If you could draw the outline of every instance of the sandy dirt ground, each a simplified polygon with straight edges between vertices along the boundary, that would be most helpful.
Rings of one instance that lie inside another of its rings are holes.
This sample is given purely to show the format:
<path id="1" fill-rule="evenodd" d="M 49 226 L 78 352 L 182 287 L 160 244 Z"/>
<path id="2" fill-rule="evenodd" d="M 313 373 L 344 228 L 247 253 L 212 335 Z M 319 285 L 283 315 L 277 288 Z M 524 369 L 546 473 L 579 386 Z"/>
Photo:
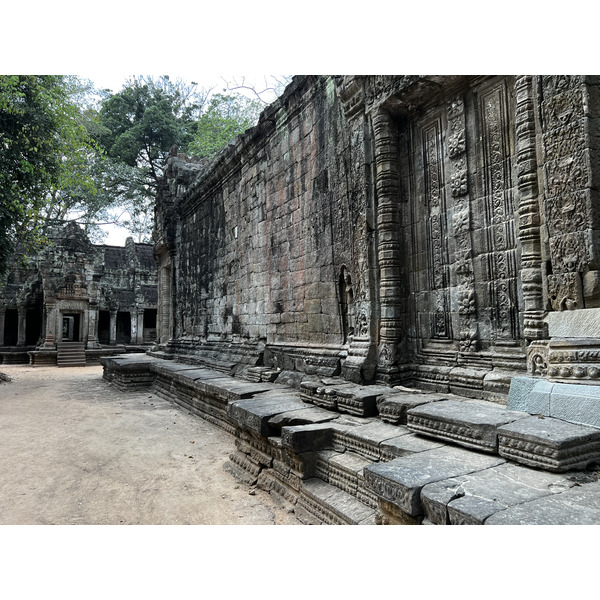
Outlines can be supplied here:
<path id="1" fill-rule="evenodd" d="M 121 392 L 103 379 L 101 366 L 60 368 L 0 365 L 0 371 L 10 377 L 10 382 L 0 381 L 0 524 L 12 525 L 123 524 L 297 525 L 299 521 L 266 492 L 239 483 L 223 467 L 234 447 L 234 438 L 217 427 L 150 392 Z"/>

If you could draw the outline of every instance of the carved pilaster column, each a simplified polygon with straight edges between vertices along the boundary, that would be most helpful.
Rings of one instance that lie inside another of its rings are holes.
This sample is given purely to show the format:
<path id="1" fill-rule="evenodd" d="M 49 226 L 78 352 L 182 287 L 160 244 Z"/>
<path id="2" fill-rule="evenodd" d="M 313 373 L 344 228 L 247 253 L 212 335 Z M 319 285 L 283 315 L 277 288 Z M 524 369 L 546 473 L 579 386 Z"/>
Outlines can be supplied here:
<path id="1" fill-rule="evenodd" d="M 378 239 L 377 250 L 379 267 L 380 305 L 379 350 L 378 371 L 386 375 L 383 379 L 393 379 L 393 373 L 398 371 L 398 344 L 404 335 L 401 320 L 401 260 L 398 144 L 397 129 L 390 114 L 381 110 L 373 115 L 373 122 L 375 154 L 375 186 L 377 197 L 377 225 Z"/>
<path id="2" fill-rule="evenodd" d="M 100 347 L 98 340 L 98 307 L 95 303 L 89 306 L 88 315 L 87 343 L 86 348 L 96 348 Z"/>
<path id="3" fill-rule="evenodd" d="M 56 310 L 56 304 L 47 302 L 45 304 L 45 338 L 43 348 L 54 348 L 56 339 L 56 323 L 57 319 Z"/>
<path id="4" fill-rule="evenodd" d="M 109 345 L 116 345 L 117 316 L 117 309 L 110 309 L 110 316 L 109 339 Z"/>
<path id="5" fill-rule="evenodd" d="M 464 100 L 458 96 L 450 104 L 447 111 L 448 125 L 448 155 L 451 172 L 451 192 L 454 203 L 454 211 L 452 219 L 452 232 L 455 240 L 457 258 L 455 266 L 456 294 L 458 309 L 459 331 L 459 348 L 461 352 L 472 352 L 477 350 L 479 334 L 478 330 L 474 272 L 472 255 L 471 222 L 471 206 L 468 183 L 468 173 Z"/>
<path id="6" fill-rule="evenodd" d="M 24 346 L 26 342 L 26 308 L 23 306 L 18 306 L 18 333 L 17 346 Z"/>
<path id="7" fill-rule="evenodd" d="M 6 307 L 2 306 L 4 307 L 0 307 L 0 347 L 4 346 L 5 326 L 5 317 Z"/>
<path id="8" fill-rule="evenodd" d="M 540 217 L 538 171 L 536 152 L 536 130 L 534 117 L 533 80 L 532 76 L 520 76 L 515 79 L 515 93 L 516 101 L 515 124 L 517 186 L 519 198 L 518 209 L 518 234 L 521 244 L 521 277 L 523 293 L 524 315 L 524 337 L 529 340 L 548 338 L 547 326 L 544 320 L 544 309 L 541 242 L 540 235 Z"/>
<path id="9" fill-rule="evenodd" d="M 134 342 L 138 344 L 143 344 L 144 340 L 144 334 L 143 336 L 144 329 L 143 325 L 144 321 L 144 308 L 139 308 L 137 312 L 137 338 Z"/>

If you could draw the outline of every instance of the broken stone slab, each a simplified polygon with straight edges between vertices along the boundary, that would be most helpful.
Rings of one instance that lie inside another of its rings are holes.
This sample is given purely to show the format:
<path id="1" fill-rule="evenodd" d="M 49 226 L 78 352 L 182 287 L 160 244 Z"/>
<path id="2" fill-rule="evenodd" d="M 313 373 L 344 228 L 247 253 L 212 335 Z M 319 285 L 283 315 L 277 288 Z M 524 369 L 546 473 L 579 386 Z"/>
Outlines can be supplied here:
<path id="1" fill-rule="evenodd" d="M 344 388 L 336 390 L 338 411 L 359 416 L 368 417 L 377 414 L 377 398 L 383 394 L 390 394 L 390 388 L 386 386 L 361 386 L 354 389 L 350 388 Z"/>
<path id="2" fill-rule="evenodd" d="M 600 429 L 570 423 L 549 417 L 539 417 L 532 416 L 498 428 L 499 445 L 498 450 L 500 455 L 515 462 L 550 471 L 562 472 L 572 469 L 584 469 L 590 464 L 600 461 Z"/>
<path id="3" fill-rule="evenodd" d="M 269 424 L 269 420 L 274 416 L 280 413 L 304 409 L 305 405 L 297 400 L 293 399 L 281 399 L 270 398 L 266 399 L 249 399 L 230 403 L 227 408 L 227 413 L 230 419 L 237 425 L 262 437 L 268 437 L 274 435 L 277 431 Z"/>
<path id="4" fill-rule="evenodd" d="M 419 452 L 441 447 L 445 444 L 441 441 L 424 438 L 413 433 L 404 426 L 396 426 L 401 433 L 398 437 L 387 440 L 381 442 L 380 449 L 381 460 L 388 461 L 401 456 L 405 456 Z"/>
<path id="5" fill-rule="evenodd" d="M 450 399 L 450 394 L 420 393 L 409 393 L 397 391 L 396 392 L 384 394 L 378 397 L 376 402 L 378 413 L 383 421 L 393 424 L 406 424 L 408 410 L 427 403 Z"/>
<path id="6" fill-rule="evenodd" d="M 510 507 L 491 516 L 485 521 L 485 525 L 600 525 L 600 482 L 596 482 L 574 487 L 559 494 L 555 494 Z"/>
<path id="7" fill-rule="evenodd" d="M 442 447 L 394 459 L 390 462 L 375 464 L 364 468 L 366 486 L 384 500 L 393 504 L 409 515 L 417 516 L 423 513 L 420 499 L 421 491 L 427 484 L 484 470 L 504 463 L 505 460 L 497 456 L 477 453 L 453 446 Z"/>
<path id="8" fill-rule="evenodd" d="M 274 429 L 280 429 L 285 426 L 290 426 L 329 422 L 338 418 L 338 415 L 329 411 L 315 407 L 311 407 L 300 410 L 296 410 L 289 412 L 281 413 L 272 417 L 269 421 L 269 425 Z"/>
<path id="9" fill-rule="evenodd" d="M 447 400 L 419 406 L 409 410 L 407 415 L 407 427 L 412 431 L 438 439 L 455 443 L 466 447 L 493 453 L 498 452 L 498 444 L 497 433 L 498 427 L 531 416 L 527 413 L 508 410 L 502 407 L 482 402 L 468 401 Z"/>
<path id="10" fill-rule="evenodd" d="M 253 383 L 227 376 L 220 378 L 205 380 L 198 379 L 194 381 L 194 387 L 201 393 L 211 395 L 225 401 L 230 402 L 237 400 L 250 398 L 261 393 L 273 390 L 275 384 L 265 383 Z"/>
<path id="11" fill-rule="evenodd" d="M 425 516 L 432 522 L 439 525 L 452 524 L 483 524 L 488 517 L 511 506 L 549 495 L 559 493 L 575 485 L 575 482 L 563 475 L 538 471 L 510 463 L 505 463 L 498 466 L 465 476 L 456 477 L 425 485 L 421 493 L 421 501 Z"/>
<path id="12" fill-rule="evenodd" d="M 346 431 L 343 437 L 343 443 L 347 449 L 357 453 L 368 459 L 377 461 L 381 459 L 380 444 L 385 441 L 398 437 L 399 433 L 398 427 L 378 421 L 363 425 L 359 425 L 351 428 Z"/>

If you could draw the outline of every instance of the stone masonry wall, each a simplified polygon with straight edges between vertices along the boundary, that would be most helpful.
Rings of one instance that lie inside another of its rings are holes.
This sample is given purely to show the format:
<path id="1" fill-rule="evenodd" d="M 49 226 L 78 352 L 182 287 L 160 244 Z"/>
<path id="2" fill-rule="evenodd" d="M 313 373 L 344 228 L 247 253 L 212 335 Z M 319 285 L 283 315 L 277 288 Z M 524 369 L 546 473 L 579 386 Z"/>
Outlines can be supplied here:
<path id="1" fill-rule="evenodd" d="M 160 341 L 169 352 L 191 354 L 242 346 L 267 366 L 325 376 L 339 375 L 351 381 L 409 385 L 504 401 L 513 375 L 526 373 L 559 381 L 594 383 L 600 378 L 600 345 L 591 338 L 553 340 L 554 314 L 574 310 L 581 322 L 600 317 L 589 312 L 600 310 L 597 177 L 599 90 L 597 78 L 550 76 L 308 76 L 295 78 L 281 98 L 265 110 L 257 126 L 234 141 L 210 165 L 196 164 L 172 151 L 166 178 L 157 200 L 156 254 L 162 273 Z"/>

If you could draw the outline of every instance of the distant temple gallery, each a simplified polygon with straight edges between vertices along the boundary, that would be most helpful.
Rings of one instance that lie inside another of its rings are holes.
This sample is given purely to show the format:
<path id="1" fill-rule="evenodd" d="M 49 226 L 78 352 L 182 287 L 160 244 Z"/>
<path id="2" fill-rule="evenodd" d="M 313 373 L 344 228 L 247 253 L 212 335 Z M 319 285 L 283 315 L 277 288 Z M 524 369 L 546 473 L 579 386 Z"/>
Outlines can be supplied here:
<path id="1" fill-rule="evenodd" d="M 0 287 L 0 357 L 3 363 L 57 364 L 61 362 L 60 348 L 69 349 L 64 358 L 64 364 L 74 364 L 75 356 L 68 356 L 75 348 L 79 349 L 78 364 L 98 363 L 99 356 L 151 346 L 156 337 L 157 291 L 156 266 L 151 244 L 136 244 L 130 237 L 124 247 L 93 245 L 79 226 L 72 222 L 53 229 L 49 235 L 49 244 L 33 256 L 28 256 L 23 264 L 21 256 L 15 256 L 11 267 Z"/>

